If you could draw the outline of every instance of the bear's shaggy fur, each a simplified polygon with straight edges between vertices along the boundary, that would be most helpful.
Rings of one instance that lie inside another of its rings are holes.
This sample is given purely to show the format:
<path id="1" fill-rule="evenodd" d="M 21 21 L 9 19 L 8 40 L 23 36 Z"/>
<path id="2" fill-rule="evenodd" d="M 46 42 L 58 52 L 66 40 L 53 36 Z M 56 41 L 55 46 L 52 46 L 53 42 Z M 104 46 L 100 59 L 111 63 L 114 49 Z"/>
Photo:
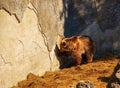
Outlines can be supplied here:
<path id="1" fill-rule="evenodd" d="M 86 36 L 73 36 L 69 38 L 61 37 L 61 38 L 58 43 L 57 45 L 59 50 L 61 54 L 68 56 L 70 56 L 74 58 L 76 62 L 75 61 L 75 65 L 80 65 L 82 60 L 82 59 L 86 58 L 86 62 L 88 63 L 92 62 L 95 51 L 95 43 L 90 37 Z"/>

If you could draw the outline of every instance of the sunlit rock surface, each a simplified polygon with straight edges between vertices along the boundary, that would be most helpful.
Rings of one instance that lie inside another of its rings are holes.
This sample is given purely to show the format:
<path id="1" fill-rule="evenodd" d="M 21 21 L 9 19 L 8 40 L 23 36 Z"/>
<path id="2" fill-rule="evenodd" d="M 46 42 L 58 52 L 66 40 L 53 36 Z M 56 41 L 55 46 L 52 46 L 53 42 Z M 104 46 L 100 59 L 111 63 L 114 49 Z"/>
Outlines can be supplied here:
<path id="1" fill-rule="evenodd" d="M 60 14 L 58 13 L 62 11 L 62 1 L 56 0 L 55 2 L 46 0 L 47 1 L 39 0 L 35 0 L 31 1 L 27 0 L 9 0 L 3 1 L 5 0 L 0 0 L 0 50 L 0 73 L 1 77 L 0 78 L 0 88 L 7 88 L 14 85 L 19 81 L 25 79 L 27 74 L 31 72 L 35 74 L 42 75 L 47 71 L 53 71 L 59 69 L 59 63 L 55 55 L 54 50 L 58 36 L 58 34 L 63 34 L 63 25 L 64 19 L 60 19 Z"/>

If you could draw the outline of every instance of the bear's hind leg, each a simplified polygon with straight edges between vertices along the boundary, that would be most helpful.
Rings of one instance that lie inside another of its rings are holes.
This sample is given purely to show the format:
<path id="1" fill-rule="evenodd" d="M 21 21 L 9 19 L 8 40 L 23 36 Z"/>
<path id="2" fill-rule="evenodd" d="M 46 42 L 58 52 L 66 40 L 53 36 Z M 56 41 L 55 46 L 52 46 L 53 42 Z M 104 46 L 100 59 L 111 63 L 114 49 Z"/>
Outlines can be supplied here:
<path id="1" fill-rule="evenodd" d="M 93 60 L 93 53 L 89 52 L 86 52 L 87 62 L 87 63 L 91 63 Z"/>
<path id="2" fill-rule="evenodd" d="M 77 55 L 78 56 L 75 56 L 76 61 L 76 65 L 80 65 L 82 60 L 82 57 Z"/>

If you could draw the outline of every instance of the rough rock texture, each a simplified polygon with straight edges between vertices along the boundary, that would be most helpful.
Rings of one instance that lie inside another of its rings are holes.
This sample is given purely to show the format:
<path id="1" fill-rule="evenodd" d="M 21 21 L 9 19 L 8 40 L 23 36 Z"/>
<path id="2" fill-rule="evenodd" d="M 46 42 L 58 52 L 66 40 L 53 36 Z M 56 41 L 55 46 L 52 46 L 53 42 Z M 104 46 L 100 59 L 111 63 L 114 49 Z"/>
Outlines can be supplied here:
<path id="1" fill-rule="evenodd" d="M 108 84 L 106 88 L 120 88 L 120 61 L 115 68 L 113 73 Z"/>
<path id="2" fill-rule="evenodd" d="M 56 1 L 52 0 L 31 0 L 31 2 L 34 7 L 34 8 L 37 12 L 39 25 L 41 29 L 41 32 L 45 34 L 44 35 L 46 38 L 46 44 L 48 44 L 48 50 L 52 50 L 53 44 L 55 44 L 57 37 L 58 34 L 63 34 L 63 20 L 59 18 L 61 17 L 60 14 L 61 16 L 60 12 L 62 12 L 62 6 L 63 8 L 62 4 L 62 0 L 54 0 Z"/>
<path id="3" fill-rule="evenodd" d="M 0 0 L 0 77 L 0 88 L 7 88 L 11 86 L 16 84 L 19 80 L 21 80 L 25 79 L 26 75 L 31 72 L 35 74 L 42 75 L 43 75 L 45 71 L 51 71 L 55 70 L 59 68 L 59 63 L 54 53 L 54 50 L 58 34 L 63 34 L 63 19 L 60 19 L 60 14 L 58 13 L 62 11 L 62 1 L 60 0 L 56 0 L 55 2 L 52 0 L 5 0 Z"/>
<path id="4" fill-rule="evenodd" d="M 20 21 L 21 23 L 21 19 L 22 21 L 24 11 L 25 11 L 29 4 L 31 4 L 30 6 L 32 5 L 32 7 L 29 7 L 30 9 L 34 10 L 38 18 L 39 25 L 41 29 L 41 32 L 44 33 L 44 37 L 47 37 L 45 41 L 46 41 L 46 44 L 48 44 L 48 49 L 51 50 L 52 50 L 52 45 L 56 42 L 54 41 L 57 37 L 57 34 L 63 33 L 63 24 L 62 26 L 63 20 L 59 18 L 62 16 L 60 16 L 60 12 L 62 12 L 62 1 L 60 0 L 61 1 L 55 0 L 57 1 L 49 0 L 51 1 L 46 0 L 42 1 L 44 0 L 9 0 L 3 1 L 5 0 L 0 0 L 0 8 L 3 9 L 9 13 L 10 15 L 14 15 L 19 23 Z M 50 35 L 50 34 L 54 32 L 54 35 Z"/>
<path id="5" fill-rule="evenodd" d="M 3 1 L 5 0 L 0 0 L 0 9 L 3 9 L 9 13 L 9 15 L 14 15 L 19 23 L 21 20 L 22 20 L 24 11 L 25 11 L 28 5 L 29 1 L 30 0 L 9 0 Z"/>

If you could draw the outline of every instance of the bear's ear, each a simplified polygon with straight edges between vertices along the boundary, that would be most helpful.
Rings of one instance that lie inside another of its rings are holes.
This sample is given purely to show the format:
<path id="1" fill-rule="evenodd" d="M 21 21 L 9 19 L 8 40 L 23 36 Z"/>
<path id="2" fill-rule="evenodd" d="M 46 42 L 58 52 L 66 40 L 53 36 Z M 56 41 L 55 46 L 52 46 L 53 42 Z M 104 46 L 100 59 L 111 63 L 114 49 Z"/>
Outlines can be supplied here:
<path id="1" fill-rule="evenodd" d="M 58 34 L 58 38 L 62 40 L 65 38 L 63 35 Z"/>
<path id="2" fill-rule="evenodd" d="M 60 49 L 60 45 L 63 39 L 64 39 L 66 38 L 62 35 L 58 34 L 57 42 L 57 46 L 59 50 Z"/>

